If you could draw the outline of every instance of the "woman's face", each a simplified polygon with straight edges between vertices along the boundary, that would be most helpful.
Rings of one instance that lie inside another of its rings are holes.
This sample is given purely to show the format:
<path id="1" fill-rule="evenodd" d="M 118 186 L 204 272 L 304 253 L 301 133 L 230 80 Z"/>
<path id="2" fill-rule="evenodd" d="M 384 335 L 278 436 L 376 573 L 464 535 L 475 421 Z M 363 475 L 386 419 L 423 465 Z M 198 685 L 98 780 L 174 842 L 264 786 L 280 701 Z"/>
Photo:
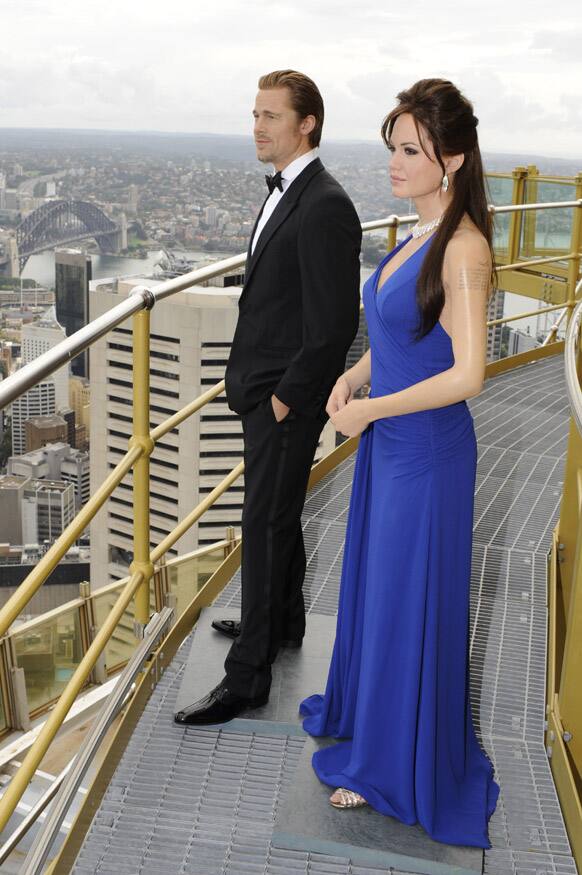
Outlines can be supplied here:
<path id="1" fill-rule="evenodd" d="M 409 113 L 403 113 L 396 118 L 390 138 L 388 147 L 391 154 L 389 169 L 393 196 L 401 198 L 418 198 L 438 192 L 442 184 L 443 172 L 435 156 L 432 144 L 425 129 L 419 124 L 420 133 L 426 154 L 421 145 L 413 116 Z"/>

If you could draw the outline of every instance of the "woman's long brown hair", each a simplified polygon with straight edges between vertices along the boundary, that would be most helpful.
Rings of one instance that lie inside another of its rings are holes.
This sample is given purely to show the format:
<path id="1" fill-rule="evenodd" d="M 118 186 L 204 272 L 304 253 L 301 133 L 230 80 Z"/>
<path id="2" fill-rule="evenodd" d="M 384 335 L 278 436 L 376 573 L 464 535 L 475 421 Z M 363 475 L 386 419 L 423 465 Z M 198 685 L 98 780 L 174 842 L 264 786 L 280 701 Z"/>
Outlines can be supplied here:
<path id="1" fill-rule="evenodd" d="M 455 173 L 451 184 L 452 199 L 434 236 L 422 265 L 417 284 L 417 301 L 420 312 L 420 321 L 416 338 L 420 339 L 433 328 L 438 320 L 445 301 L 442 274 L 445 251 L 464 214 L 468 214 L 487 241 L 494 264 L 492 243 L 493 233 L 491 216 L 488 210 L 484 173 L 476 129 L 479 120 L 473 115 L 473 106 L 450 81 L 442 79 L 424 79 L 396 95 L 399 103 L 385 118 L 381 128 L 382 139 L 388 147 L 396 118 L 405 113 L 413 115 L 421 146 L 427 155 L 420 126 L 424 129 L 431 142 L 436 159 L 445 175 L 444 157 L 464 154 L 463 164 Z"/>

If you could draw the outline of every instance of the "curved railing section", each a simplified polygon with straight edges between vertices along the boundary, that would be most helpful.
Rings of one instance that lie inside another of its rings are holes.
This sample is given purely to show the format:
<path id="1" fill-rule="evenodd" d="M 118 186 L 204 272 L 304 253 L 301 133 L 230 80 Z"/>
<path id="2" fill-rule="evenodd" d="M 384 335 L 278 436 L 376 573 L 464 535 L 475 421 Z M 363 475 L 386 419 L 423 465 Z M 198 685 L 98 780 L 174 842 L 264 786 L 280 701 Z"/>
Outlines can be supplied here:
<path id="1" fill-rule="evenodd" d="M 565 376 L 568 396 L 571 412 L 579 433 L 582 435 L 582 389 L 580 383 L 579 369 L 582 319 L 582 301 L 578 302 L 573 310 L 568 325 L 565 344 Z M 577 300 L 582 293 L 582 279 L 577 285 L 575 296 Z"/>
<path id="2" fill-rule="evenodd" d="M 582 552 L 582 353 L 581 345 L 582 313 L 582 280 L 576 285 L 575 296 L 578 301 L 571 314 L 565 339 L 565 375 L 568 399 L 572 416 L 566 458 L 562 499 L 559 520 L 554 532 L 549 566 L 547 703 L 546 710 L 546 749 L 558 793 L 575 859 L 579 865 L 582 860 L 582 717 Z"/>
<path id="3" fill-rule="evenodd" d="M 149 497 L 149 460 L 157 440 L 188 417 L 196 413 L 225 390 L 223 380 L 150 432 L 149 383 L 150 312 L 158 300 L 244 265 L 246 256 L 238 255 L 160 284 L 153 289 L 138 287 L 122 302 L 0 384 L 0 409 L 131 316 L 133 323 L 133 433 L 126 453 L 86 504 L 0 611 L 0 637 L 6 635 L 10 626 L 80 534 L 85 529 L 126 474 L 133 469 L 134 556 L 129 575 L 107 617 L 94 637 L 43 727 L 0 801 L 0 831 L 4 828 L 79 693 L 96 667 L 103 652 L 130 603 L 134 601 L 136 638 L 141 638 L 150 614 L 150 585 L 155 569 L 170 548 L 243 473 L 243 462 L 236 466 L 213 490 L 154 550 L 150 552 Z M 575 284 L 579 275 L 582 239 L 582 203 L 581 199 L 563 202 L 516 204 L 490 208 L 494 215 L 507 213 L 511 215 L 506 262 L 497 267 L 498 272 L 535 271 L 548 264 L 565 263 L 567 297 L 559 302 L 534 311 L 534 315 L 557 310 L 572 312 L 576 303 Z M 525 211 L 558 209 L 573 209 L 571 248 L 564 254 L 518 261 L 516 244 L 522 227 L 518 219 Z M 362 225 L 364 231 L 387 229 L 389 249 L 395 245 L 398 227 L 416 222 L 417 216 L 392 216 Z M 528 314 L 519 314 L 488 322 L 492 326 L 516 320 Z M 552 344 L 561 350 L 562 344 Z"/>

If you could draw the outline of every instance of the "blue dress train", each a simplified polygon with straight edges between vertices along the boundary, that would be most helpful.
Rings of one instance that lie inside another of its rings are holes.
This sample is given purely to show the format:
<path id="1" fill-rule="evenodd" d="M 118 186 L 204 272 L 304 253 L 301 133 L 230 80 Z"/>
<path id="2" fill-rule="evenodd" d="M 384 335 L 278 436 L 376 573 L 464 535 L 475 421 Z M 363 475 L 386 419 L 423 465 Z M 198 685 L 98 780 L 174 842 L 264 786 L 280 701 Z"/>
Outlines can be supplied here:
<path id="1" fill-rule="evenodd" d="M 473 510 L 477 452 L 472 418 L 465 400 L 444 407 L 376 420 L 361 435 L 356 461 L 346 535 L 336 635 L 325 695 L 311 695 L 300 704 L 304 730 L 313 735 L 346 739 L 315 752 L 312 765 L 321 781 L 333 787 L 342 786 L 362 794 L 374 809 L 410 825 L 418 822 L 433 839 L 444 843 L 490 848 L 486 824 L 495 808 L 499 791 L 490 761 L 481 748 L 474 732 L 469 699 L 469 598 Z M 377 288 L 382 267 L 407 240 L 386 256 L 364 286 L 363 296 L 371 347 L 371 397 L 394 393 L 453 366 L 452 340 L 439 323 L 417 343 L 412 339 L 418 318 L 415 285 L 429 239 Z"/>

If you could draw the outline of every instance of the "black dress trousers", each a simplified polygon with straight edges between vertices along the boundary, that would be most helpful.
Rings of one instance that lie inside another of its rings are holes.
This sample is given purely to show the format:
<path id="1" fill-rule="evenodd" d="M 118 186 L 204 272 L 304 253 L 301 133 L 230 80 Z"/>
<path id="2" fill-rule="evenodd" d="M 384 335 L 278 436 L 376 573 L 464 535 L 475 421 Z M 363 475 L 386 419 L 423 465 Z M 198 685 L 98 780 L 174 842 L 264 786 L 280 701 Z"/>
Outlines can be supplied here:
<path id="1" fill-rule="evenodd" d="M 269 690 L 271 682 L 271 665 L 276 657 L 282 640 L 303 638 L 305 630 L 305 613 L 302 589 L 306 566 L 301 520 L 310 471 L 324 421 L 291 410 L 282 422 L 276 420 L 269 396 L 242 417 L 244 441 L 245 493 L 242 517 L 242 590 L 241 633 L 232 645 L 225 662 L 225 669 L 229 687 L 239 695 L 253 698 Z"/>

